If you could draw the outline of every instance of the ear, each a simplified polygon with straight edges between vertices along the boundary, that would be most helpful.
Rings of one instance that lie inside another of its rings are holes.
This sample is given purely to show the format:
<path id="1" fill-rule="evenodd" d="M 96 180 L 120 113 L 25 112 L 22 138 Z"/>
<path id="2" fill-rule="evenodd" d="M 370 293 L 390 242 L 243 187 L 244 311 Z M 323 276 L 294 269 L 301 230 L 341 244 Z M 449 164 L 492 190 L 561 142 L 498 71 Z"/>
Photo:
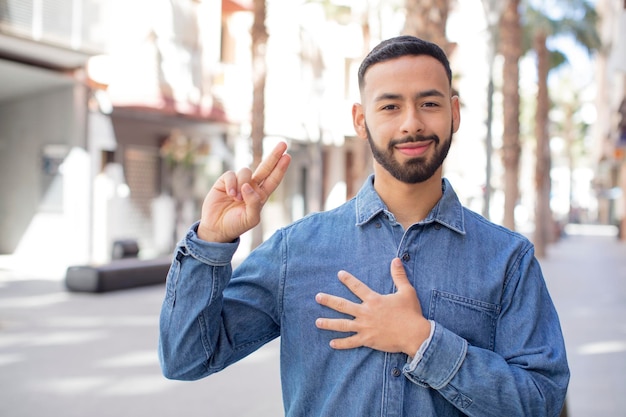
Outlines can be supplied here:
<path id="1" fill-rule="evenodd" d="M 455 134 L 458 130 L 460 125 L 460 102 L 459 97 L 456 95 L 451 98 L 452 122 L 453 120 L 453 131 Z"/>
<path id="2" fill-rule="evenodd" d="M 363 106 L 358 103 L 354 103 L 352 107 L 352 113 L 353 125 L 356 133 L 358 137 L 362 139 L 367 139 L 367 134 Z"/>

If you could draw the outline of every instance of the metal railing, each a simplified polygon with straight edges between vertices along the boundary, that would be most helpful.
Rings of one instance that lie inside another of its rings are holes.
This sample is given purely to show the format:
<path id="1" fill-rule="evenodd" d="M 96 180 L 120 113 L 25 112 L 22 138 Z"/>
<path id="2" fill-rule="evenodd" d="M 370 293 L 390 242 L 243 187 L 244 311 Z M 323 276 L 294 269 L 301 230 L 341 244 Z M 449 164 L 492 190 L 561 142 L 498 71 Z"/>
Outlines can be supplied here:
<path id="1" fill-rule="evenodd" d="M 103 50 L 105 46 L 106 27 L 103 17 L 106 4 L 106 0 L 0 0 L 0 34 L 8 35 L 53 45 L 76 51 L 84 51 Z"/>

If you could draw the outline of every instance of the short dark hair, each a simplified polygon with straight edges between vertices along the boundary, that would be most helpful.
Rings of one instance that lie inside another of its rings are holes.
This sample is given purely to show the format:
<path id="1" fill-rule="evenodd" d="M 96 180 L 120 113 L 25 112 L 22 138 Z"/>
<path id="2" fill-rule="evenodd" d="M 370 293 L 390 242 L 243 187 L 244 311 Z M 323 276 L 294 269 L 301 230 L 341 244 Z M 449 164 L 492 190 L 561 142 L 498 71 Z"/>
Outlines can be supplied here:
<path id="1" fill-rule="evenodd" d="M 364 76 L 369 67 L 377 63 L 405 56 L 412 55 L 416 56 L 421 55 L 428 55 L 438 60 L 443 65 L 450 83 L 452 83 L 452 73 L 448 59 L 444 51 L 438 45 L 413 36 L 403 35 L 385 40 L 372 49 L 362 62 L 359 68 L 358 75 L 359 88 L 362 89 L 364 85 Z"/>

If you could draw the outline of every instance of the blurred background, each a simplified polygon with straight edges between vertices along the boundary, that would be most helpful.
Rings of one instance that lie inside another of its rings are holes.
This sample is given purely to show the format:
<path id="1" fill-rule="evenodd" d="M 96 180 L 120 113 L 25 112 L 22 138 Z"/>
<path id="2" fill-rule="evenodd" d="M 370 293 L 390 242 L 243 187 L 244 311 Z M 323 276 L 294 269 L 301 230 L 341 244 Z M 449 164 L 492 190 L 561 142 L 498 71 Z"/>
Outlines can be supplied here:
<path id="1" fill-rule="evenodd" d="M 408 33 L 436 42 L 448 52 L 462 108 L 462 122 L 443 170 L 465 205 L 495 222 L 530 236 L 538 254 L 551 269 L 550 250 L 570 232 L 592 230 L 617 242 L 623 241 L 626 224 L 626 45 L 626 0 L 617 0 L 129 0 L 0 0 L 0 271 L 6 311 L 16 308 L 6 283 L 17 276 L 61 281 L 69 265 L 105 265 L 129 252 L 140 259 L 167 258 L 190 224 L 197 220 L 203 198 L 222 171 L 255 165 L 277 141 L 286 141 L 293 159 L 289 173 L 266 207 L 262 224 L 242 238 L 241 257 L 277 228 L 314 211 L 332 208 L 355 195 L 372 168 L 368 144 L 354 136 L 350 107 L 358 100 L 357 68 L 365 54 L 382 39 Z M 149 292 L 151 313 L 158 314 L 158 293 Z M 611 266 L 611 272 L 624 282 L 624 270 Z M 621 343 L 619 364 L 623 369 L 625 345 Z M 623 246 L 616 247 L 615 260 L 623 258 Z M 556 247 L 554 258 L 566 252 Z M 573 249 L 578 256 L 589 249 Z"/>
<path id="2" fill-rule="evenodd" d="M 462 106 L 462 123 L 444 170 L 466 205 L 497 223 L 532 234 L 540 256 L 565 223 L 592 223 L 619 226 L 624 219 L 624 180 L 626 44 L 624 0 L 552 0 L 325 1 L 163 0 L 1 0 L 0 9 L 0 254 L 22 259 L 35 251 L 45 258 L 46 268 L 61 271 L 69 264 L 110 261 L 116 240 L 136 240 L 142 258 L 169 254 L 180 235 L 198 217 L 202 199 L 220 172 L 258 163 L 263 151 L 279 140 L 288 142 L 293 161 L 289 174 L 266 213 L 263 230 L 270 231 L 307 213 L 336 206 L 356 193 L 371 169 L 367 144 L 355 138 L 350 117 L 351 104 L 359 100 L 355 72 L 364 54 L 381 40 L 405 32 L 437 42 L 449 53 Z M 257 244 L 260 237 L 251 237 L 248 246 Z"/>

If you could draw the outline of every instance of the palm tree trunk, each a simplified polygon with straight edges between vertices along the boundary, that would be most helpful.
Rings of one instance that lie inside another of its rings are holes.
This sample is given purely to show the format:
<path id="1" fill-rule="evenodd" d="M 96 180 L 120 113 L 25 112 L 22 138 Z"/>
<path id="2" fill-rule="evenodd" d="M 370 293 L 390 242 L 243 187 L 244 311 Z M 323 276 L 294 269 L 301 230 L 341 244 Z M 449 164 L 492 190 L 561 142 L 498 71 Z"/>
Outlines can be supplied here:
<path id="1" fill-rule="evenodd" d="M 264 98 L 266 79 L 266 48 L 268 36 L 267 30 L 265 22 L 266 18 L 266 4 L 265 0 L 254 0 L 254 19 L 251 32 L 252 38 L 252 67 L 253 97 L 251 123 L 251 132 L 253 161 L 252 165 L 254 170 L 261 162 L 263 155 L 263 141 L 265 134 L 264 128 L 265 124 L 264 114 L 265 102 Z M 251 249 L 257 246 L 263 241 L 263 228 L 261 223 L 252 230 Z"/>
<path id="2" fill-rule="evenodd" d="M 519 80 L 519 61 L 522 55 L 522 33 L 519 10 L 520 0 L 509 0 L 503 13 L 500 23 L 500 40 L 501 52 L 504 58 L 503 71 L 503 133 L 502 158 L 504 169 L 504 207 L 503 226 L 515 231 L 515 210 L 519 197 L 519 169 L 521 149 L 519 134 L 520 125 L 519 118 L 520 109 Z"/>
<path id="3" fill-rule="evenodd" d="M 549 68 L 549 52 L 546 45 L 547 34 L 539 29 L 534 36 L 533 46 L 537 56 L 538 79 L 537 104 L 535 119 L 535 133 L 537 142 L 536 153 L 536 168 L 535 172 L 536 192 L 535 223 L 534 242 L 537 257 L 545 257 L 552 226 L 550 204 L 550 171 L 551 161 L 549 144 L 548 115 L 550 104 L 547 83 Z"/>
<path id="4" fill-rule="evenodd" d="M 446 27 L 449 10 L 449 6 L 450 0 L 405 0 L 406 18 L 403 30 L 403 34 L 416 36 L 434 43 L 438 45 L 449 55 L 452 51 L 452 46 L 448 41 L 446 35 Z"/>

